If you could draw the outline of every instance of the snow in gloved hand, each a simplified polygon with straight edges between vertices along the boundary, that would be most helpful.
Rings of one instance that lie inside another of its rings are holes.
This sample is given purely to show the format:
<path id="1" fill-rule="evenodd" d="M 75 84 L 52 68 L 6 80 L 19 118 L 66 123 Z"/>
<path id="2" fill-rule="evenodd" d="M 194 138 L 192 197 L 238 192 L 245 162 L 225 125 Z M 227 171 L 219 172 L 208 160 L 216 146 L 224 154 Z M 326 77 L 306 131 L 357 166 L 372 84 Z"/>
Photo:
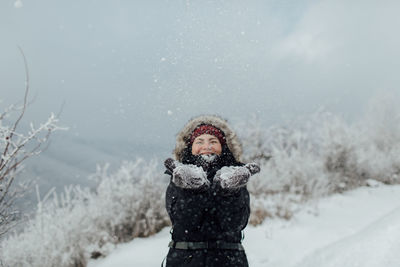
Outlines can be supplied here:
<path id="1" fill-rule="evenodd" d="M 236 189 L 245 186 L 248 181 L 251 174 L 248 168 L 244 167 L 241 167 L 231 166 L 229 167 L 222 167 L 216 174 L 214 178 L 214 181 L 219 182 L 222 188 L 232 189 Z"/>
<path id="2" fill-rule="evenodd" d="M 165 167 L 172 173 L 172 182 L 176 185 L 182 188 L 190 189 L 205 188 L 209 186 L 211 182 L 207 178 L 207 176 L 202 167 L 199 167 L 195 165 L 189 164 L 184 164 L 171 158 L 167 158 L 164 163 Z"/>
<path id="3" fill-rule="evenodd" d="M 255 163 L 249 163 L 244 166 L 236 166 L 224 167 L 219 170 L 215 175 L 214 180 L 220 184 L 222 188 L 235 189 L 242 187 L 246 185 L 250 177 L 251 176 L 259 172 L 260 172 L 260 167 Z"/>
<path id="4" fill-rule="evenodd" d="M 179 163 L 173 171 L 172 181 L 178 186 L 182 188 L 189 189 L 196 189 L 209 186 L 210 182 L 207 178 L 207 176 L 202 167 L 200 167 L 193 165 L 188 165 Z"/>

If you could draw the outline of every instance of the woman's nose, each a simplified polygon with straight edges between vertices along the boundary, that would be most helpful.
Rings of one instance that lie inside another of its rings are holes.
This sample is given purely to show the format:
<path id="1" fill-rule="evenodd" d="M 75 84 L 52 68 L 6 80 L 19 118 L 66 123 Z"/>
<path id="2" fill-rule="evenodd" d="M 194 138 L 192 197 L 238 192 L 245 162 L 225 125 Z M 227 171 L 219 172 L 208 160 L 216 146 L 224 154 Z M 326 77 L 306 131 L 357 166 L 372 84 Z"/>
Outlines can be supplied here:
<path id="1" fill-rule="evenodd" d="M 207 143 L 205 143 L 204 148 L 204 149 L 209 150 L 211 150 L 211 145 Z"/>

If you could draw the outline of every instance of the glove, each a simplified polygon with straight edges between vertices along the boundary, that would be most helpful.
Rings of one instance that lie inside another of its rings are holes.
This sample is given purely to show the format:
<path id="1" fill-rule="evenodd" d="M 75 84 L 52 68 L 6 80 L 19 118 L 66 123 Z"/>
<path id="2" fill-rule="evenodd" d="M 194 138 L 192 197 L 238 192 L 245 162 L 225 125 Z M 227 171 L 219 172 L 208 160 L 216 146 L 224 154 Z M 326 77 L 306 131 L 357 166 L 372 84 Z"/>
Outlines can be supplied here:
<path id="1" fill-rule="evenodd" d="M 218 170 L 214 178 L 214 181 L 220 184 L 223 189 L 230 189 L 235 190 L 245 186 L 251 176 L 259 172 L 260 172 L 260 167 L 255 163 L 250 163 L 243 166 L 234 166 L 224 167 Z"/>
<path id="2" fill-rule="evenodd" d="M 170 158 L 168 158 L 164 163 L 165 167 L 172 172 L 172 182 L 177 186 L 186 189 L 204 189 L 210 187 L 210 182 L 207 178 L 207 176 L 202 167 L 194 166 L 196 165 L 183 164 Z"/>

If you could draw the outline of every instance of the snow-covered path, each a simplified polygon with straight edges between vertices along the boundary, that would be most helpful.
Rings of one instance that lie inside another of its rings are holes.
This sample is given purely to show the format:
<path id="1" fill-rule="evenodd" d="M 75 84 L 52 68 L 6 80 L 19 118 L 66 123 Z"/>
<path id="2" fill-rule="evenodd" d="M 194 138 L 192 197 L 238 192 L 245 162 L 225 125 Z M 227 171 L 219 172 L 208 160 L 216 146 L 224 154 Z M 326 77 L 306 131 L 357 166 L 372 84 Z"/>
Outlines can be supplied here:
<path id="1" fill-rule="evenodd" d="M 400 212 L 400 186 L 382 186 L 375 188 L 365 187 L 339 195 L 335 195 L 321 200 L 318 204 L 318 208 L 312 205 L 298 213 L 292 221 L 268 220 L 263 224 L 257 227 L 248 226 L 245 231 L 245 240 L 243 241 L 249 261 L 250 267 L 287 267 L 291 266 L 318 267 L 331 267 L 335 266 L 348 267 L 362 266 L 367 267 L 396 267 L 400 266 Z M 89 263 L 88 267 L 160 266 L 161 262 L 168 250 L 167 246 L 170 236 L 167 228 L 151 238 L 136 239 L 129 243 L 121 245 L 105 259 L 93 260 Z"/>
<path id="2" fill-rule="evenodd" d="M 397 208 L 384 217 L 373 223 L 364 229 L 351 236 L 342 239 L 326 247 L 320 249 L 305 258 L 299 265 L 305 267 L 310 266 L 322 266 L 326 267 L 345 266 L 355 266 L 400 266 L 400 208 Z"/>

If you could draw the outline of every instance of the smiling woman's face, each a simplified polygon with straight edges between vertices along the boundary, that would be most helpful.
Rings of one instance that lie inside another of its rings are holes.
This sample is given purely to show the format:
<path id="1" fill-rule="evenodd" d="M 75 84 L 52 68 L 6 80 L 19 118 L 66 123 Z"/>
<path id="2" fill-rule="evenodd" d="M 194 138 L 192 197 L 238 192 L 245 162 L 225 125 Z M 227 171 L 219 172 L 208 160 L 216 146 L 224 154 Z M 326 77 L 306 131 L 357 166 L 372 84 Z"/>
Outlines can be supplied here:
<path id="1" fill-rule="evenodd" d="M 197 137 L 196 137 L 192 145 L 192 154 L 195 155 L 201 155 L 205 154 L 206 155 L 215 154 L 220 155 L 222 151 L 222 147 L 220 142 L 216 136 L 208 134 L 203 134 Z"/>

